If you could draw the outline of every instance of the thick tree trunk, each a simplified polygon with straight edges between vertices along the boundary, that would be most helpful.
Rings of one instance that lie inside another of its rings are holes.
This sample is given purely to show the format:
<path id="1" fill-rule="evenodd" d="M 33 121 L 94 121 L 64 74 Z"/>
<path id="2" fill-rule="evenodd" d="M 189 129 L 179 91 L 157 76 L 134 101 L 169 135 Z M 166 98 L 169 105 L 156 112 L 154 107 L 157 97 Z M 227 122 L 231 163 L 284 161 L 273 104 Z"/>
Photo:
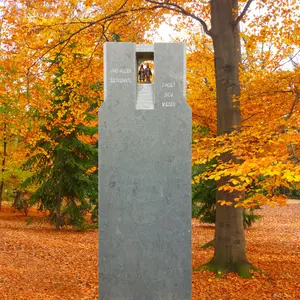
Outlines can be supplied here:
<path id="1" fill-rule="evenodd" d="M 210 269 L 216 272 L 220 271 L 223 273 L 234 272 L 244 277 L 251 277 L 250 270 L 255 268 L 249 263 L 246 254 L 246 250 L 244 229 L 243 222 L 243 207 L 234 208 L 234 204 L 231 206 L 221 206 L 218 202 L 216 205 L 216 213 L 215 236 L 214 240 L 215 248 L 214 256 L 209 265 Z M 217 200 L 224 200 L 227 202 L 231 202 L 235 203 L 234 198 L 239 197 L 241 193 L 237 191 L 232 193 L 225 191 L 217 191 Z M 229 153 L 228 153 L 220 157 L 223 161 L 227 161 L 236 159 Z M 218 182 L 218 186 L 226 184 L 230 178 L 223 178 Z"/>
<path id="2" fill-rule="evenodd" d="M 218 135 L 229 133 L 240 127 L 241 119 L 240 111 L 238 102 L 232 100 L 240 95 L 239 76 L 240 44 L 238 26 L 234 26 L 235 21 L 238 2 L 237 0 L 211 0 L 211 20 L 212 26 L 211 33 L 213 42 L 215 57 L 216 91 L 217 89 L 217 107 Z M 207 265 L 208 268 L 216 272 L 220 271 L 223 273 L 232 272 L 236 272 L 243 276 L 249 276 L 249 269 L 252 268 L 246 256 L 244 228 L 243 227 L 243 209 L 230 206 L 222 206 L 217 203 L 216 211 L 215 242 L 215 250 L 213 259 Z M 230 193 L 222 191 L 217 191 L 217 200 L 224 200 L 234 202 L 234 198 L 239 195 L 236 193 Z M 231 153 L 226 153 L 220 159 L 225 162 L 231 159 L 236 160 Z M 218 185 L 222 185 L 230 179 L 228 178 L 219 180 Z"/>

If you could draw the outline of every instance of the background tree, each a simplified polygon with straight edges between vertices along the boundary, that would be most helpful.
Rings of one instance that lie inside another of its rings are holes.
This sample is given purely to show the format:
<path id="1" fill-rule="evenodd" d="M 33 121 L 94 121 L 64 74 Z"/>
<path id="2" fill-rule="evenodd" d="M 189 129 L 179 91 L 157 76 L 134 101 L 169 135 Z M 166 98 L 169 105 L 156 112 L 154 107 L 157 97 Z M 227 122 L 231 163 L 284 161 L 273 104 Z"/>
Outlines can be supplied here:
<path id="1" fill-rule="evenodd" d="M 288 6 L 285 1 L 243 0 L 184 1 L 116 0 L 107 5 L 107 1 L 73 0 L 68 2 L 52 1 L 43 2 L 38 5 L 31 1 L 6 1 L 1 10 L 1 70 L 12 70 L 16 76 L 9 76 L 1 86 L 3 93 L 18 91 L 21 110 L 28 112 L 25 124 L 21 122 L 15 128 L 15 134 L 19 137 L 26 137 L 26 143 L 34 146 L 42 137 L 41 123 L 52 109 L 50 92 L 53 87 L 52 79 L 56 71 L 55 60 L 62 56 L 64 75 L 62 82 L 70 84 L 80 82 L 78 95 L 93 98 L 103 99 L 102 90 L 89 88 L 101 85 L 103 78 L 103 64 L 102 46 L 105 41 L 122 41 L 145 42 L 150 33 L 155 31 L 161 22 L 171 22 L 176 17 L 178 22 L 173 28 L 186 34 L 179 39 L 188 45 L 187 91 L 188 101 L 193 111 L 194 126 L 203 126 L 210 130 L 207 137 L 194 132 L 193 164 L 204 164 L 213 159 L 217 160 L 216 166 L 194 179 L 196 185 L 204 178 L 218 183 L 216 236 L 218 240 L 215 256 L 210 265 L 211 269 L 226 272 L 231 270 L 248 275 L 251 267 L 246 258 L 242 222 L 242 209 L 264 204 L 281 205 L 286 201 L 281 195 L 282 188 L 299 188 L 300 175 L 299 156 L 299 66 L 295 65 L 293 69 L 284 69 L 286 62 L 296 55 L 300 47 L 298 38 L 300 30 L 298 19 L 299 3 L 295 0 L 290 0 Z M 74 61 L 74 54 L 80 55 L 83 59 Z M 242 33 L 238 32 L 243 21 Z M 85 112 L 84 105 L 78 112 Z"/>
<path id="2" fill-rule="evenodd" d="M 254 267 L 249 263 L 246 255 L 243 225 L 243 206 L 247 207 L 250 202 L 250 207 L 265 203 L 266 199 L 271 199 L 279 204 L 282 199 L 273 193 L 276 185 L 268 175 L 273 174 L 264 170 L 265 182 L 254 173 L 246 171 L 245 166 L 249 166 L 249 147 L 249 143 L 242 139 L 248 150 L 243 152 L 243 144 L 235 142 L 245 134 L 248 140 L 251 133 L 242 128 L 242 124 L 240 104 L 240 82 L 239 75 L 242 56 L 240 41 L 239 24 L 244 17 L 253 0 L 245 1 L 230 0 L 210 1 L 210 9 L 206 4 L 202 3 L 175 1 L 177 2 L 145 0 L 145 2 L 160 6 L 160 8 L 185 16 L 190 17 L 201 24 L 204 32 L 212 39 L 216 87 L 217 121 L 217 138 L 210 143 L 199 145 L 195 156 L 200 159 L 196 163 L 202 163 L 215 157 L 218 159 L 218 165 L 214 172 L 207 173 L 207 178 L 215 180 L 218 186 L 216 194 L 217 201 L 216 210 L 215 252 L 213 259 L 205 266 L 213 271 L 225 273 L 233 271 L 243 276 L 251 276 L 249 271 Z M 285 181 L 285 176 L 288 176 L 286 184 L 299 182 L 299 168 L 295 165 L 289 165 L 289 169 L 294 170 L 286 175 L 281 173 L 281 184 Z M 268 14 L 264 21 L 271 19 L 270 12 L 275 10 L 268 5 Z M 272 129 L 267 137 L 274 140 L 277 135 Z M 259 182 L 259 187 L 254 190 L 251 194 L 251 184 Z M 265 198 L 260 191 L 267 187 L 269 192 Z M 215 152 L 207 151 L 213 142 Z M 211 19 L 211 30 L 205 20 Z M 245 192 L 248 188 L 250 197 L 245 198 Z M 279 17 L 280 8 L 277 8 L 275 16 Z M 265 143 L 266 139 L 257 138 L 260 142 Z M 262 147 L 256 146 L 256 150 L 262 151 Z M 291 10 L 290 15 L 286 14 L 287 18 L 291 20 Z M 266 60 L 264 57 L 261 61 L 265 64 Z M 240 2 L 244 6 L 239 7 Z M 264 3 L 258 3 L 259 7 Z M 284 164 L 289 164 L 285 160 Z M 178 25 L 182 28 L 182 24 Z M 210 152 L 210 156 L 206 154 Z"/>
<path id="3" fill-rule="evenodd" d="M 56 156 L 50 151 L 59 151 L 62 156 L 64 147 L 60 150 L 49 140 L 49 136 L 58 142 L 62 141 L 55 131 L 59 129 L 66 134 L 70 134 L 67 139 L 71 139 L 71 133 L 66 128 L 75 128 L 74 117 L 78 122 L 78 135 L 72 136 L 90 145 L 98 139 L 96 134 L 91 138 L 87 135 L 87 129 L 80 128 L 79 120 L 88 114 L 95 114 L 103 98 L 103 92 L 101 87 L 103 82 L 103 43 L 107 41 L 116 41 L 123 37 L 136 41 L 143 38 L 144 32 L 150 28 L 150 19 L 140 27 L 140 20 L 145 18 L 133 16 L 129 9 L 124 10 L 124 2 L 116 1 L 109 6 L 105 1 L 72 1 L 68 3 L 53 1 L 42 2 L 37 5 L 29 1 L 6 1 L 0 9 L 1 23 L 1 41 L 2 45 L 1 70 L 13 75 L 7 76 L 1 83 L 4 98 L 9 90 L 13 94 L 18 92 L 16 104 L 19 110 L 23 112 L 22 117 L 13 112 L 11 119 L 18 120 L 13 132 L 16 137 L 25 142 L 32 150 L 31 154 L 32 158 L 27 164 L 33 163 L 37 155 L 45 155 L 44 159 L 39 160 L 39 172 L 43 166 L 46 174 L 40 174 L 42 179 L 46 181 L 48 163 Z M 55 111 L 59 106 L 53 99 L 53 77 L 58 75 L 57 70 L 58 60 L 63 71 L 57 79 L 55 90 L 61 89 L 61 93 L 70 93 L 69 109 L 73 112 L 62 121 L 63 108 L 66 103 L 60 104 L 61 113 L 57 113 L 57 121 L 62 123 L 54 123 Z M 89 189 L 89 186 L 81 186 L 86 196 L 95 201 L 95 197 L 90 195 L 94 189 Z M 95 177 L 97 170 L 92 169 L 90 176 Z M 20 147 L 11 154 L 21 153 Z M 95 129 L 97 125 L 96 119 L 91 126 Z M 82 121 L 85 127 L 88 123 L 86 119 Z M 50 197 L 44 188 L 45 197 Z M 79 101 L 80 97 L 89 101 Z M 22 151 L 25 155 L 29 151 Z M 7 99 L 11 105 L 11 99 Z"/>
<path id="4" fill-rule="evenodd" d="M 31 197 L 33 203 L 38 203 L 41 210 L 49 210 L 55 221 L 57 231 L 64 224 L 71 224 L 79 227 L 83 227 L 85 222 L 84 213 L 94 208 L 93 205 L 97 204 L 97 175 L 94 171 L 97 167 L 97 148 L 90 143 L 85 142 L 85 138 L 92 138 L 97 131 L 97 126 L 87 126 L 87 122 L 92 125 L 92 121 L 96 119 L 96 115 L 93 107 L 97 107 L 93 101 L 79 94 L 80 83 L 76 82 L 71 82 L 65 77 L 64 71 L 61 65 L 63 59 L 57 61 L 58 69 L 54 80 L 53 99 L 51 102 L 50 111 L 46 114 L 44 123 L 41 127 L 41 134 L 40 138 L 31 149 L 33 154 L 24 165 L 25 168 L 31 168 L 35 173 L 24 182 L 24 187 L 34 183 L 38 185 L 38 187 Z M 88 107 L 85 111 L 79 106 L 84 106 Z"/>
<path id="5" fill-rule="evenodd" d="M 201 179 L 199 183 L 194 183 L 192 186 L 192 215 L 194 218 L 198 218 L 200 222 L 204 223 L 215 224 L 216 220 L 216 197 L 217 185 L 215 180 L 205 180 Z M 251 227 L 255 221 L 259 220 L 262 217 L 254 212 L 261 207 L 258 206 L 247 209 L 245 207 L 243 210 L 243 223 L 244 229 Z M 201 176 L 202 173 L 206 172 L 208 168 L 211 168 L 211 165 L 216 164 L 216 161 L 212 161 L 204 165 L 197 165 L 193 166 L 192 171 L 192 176 Z"/>

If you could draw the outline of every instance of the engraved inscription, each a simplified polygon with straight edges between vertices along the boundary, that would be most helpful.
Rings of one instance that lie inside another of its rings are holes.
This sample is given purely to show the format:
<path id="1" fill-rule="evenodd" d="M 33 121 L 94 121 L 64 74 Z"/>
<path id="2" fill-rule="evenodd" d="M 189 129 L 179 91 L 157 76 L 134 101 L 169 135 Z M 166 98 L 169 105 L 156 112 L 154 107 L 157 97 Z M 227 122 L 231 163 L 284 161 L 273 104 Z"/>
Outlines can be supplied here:
<path id="1" fill-rule="evenodd" d="M 176 86 L 176 83 L 174 82 L 169 82 L 165 83 L 162 83 L 162 87 L 165 88 L 172 88 Z"/>
<path id="2" fill-rule="evenodd" d="M 132 83 L 131 78 L 110 78 L 110 83 L 122 83 L 120 84 L 128 83 Z"/>
<path id="3" fill-rule="evenodd" d="M 110 69 L 110 73 L 118 74 L 119 73 L 124 74 L 128 74 L 132 73 L 132 70 L 128 68 L 124 69 L 120 69 L 114 68 L 115 69 Z"/>
<path id="4" fill-rule="evenodd" d="M 174 102 L 162 102 L 162 107 L 175 107 L 176 105 L 176 103 Z"/>
<path id="5" fill-rule="evenodd" d="M 167 98 L 172 98 L 173 97 L 173 93 L 167 92 L 165 94 L 164 92 L 164 97 Z"/>
<path id="6" fill-rule="evenodd" d="M 109 81 L 113 84 L 119 84 L 117 83 L 123 84 L 127 84 L 127 83 L 131 84 L 132 83 L 132 79 L 130 78 L 123 78 L 119 77 L 115 78 L 114 77 L 110 77 Z M 111 69 L 109 71 L 110 74 L 116 74 L 123 75 L 131 74 L 132 72 L 132 70 L 128 68 L 121 69 L 115 68 Z"/>
<path id="7" fill-rule="evenodd" d="M 163 82 L 161 87 L 168 90 L 164 92 L 163 97 L 166 98 L 173 98 L 174 96 L 174 92 L 173 94 L 172 90 L 176 85 L 176 83 L 174 82 Z M 176 103 L 172 101 L 173 102 L 162 102 L 162 107 L 175 107 L 176 105 Z"/>

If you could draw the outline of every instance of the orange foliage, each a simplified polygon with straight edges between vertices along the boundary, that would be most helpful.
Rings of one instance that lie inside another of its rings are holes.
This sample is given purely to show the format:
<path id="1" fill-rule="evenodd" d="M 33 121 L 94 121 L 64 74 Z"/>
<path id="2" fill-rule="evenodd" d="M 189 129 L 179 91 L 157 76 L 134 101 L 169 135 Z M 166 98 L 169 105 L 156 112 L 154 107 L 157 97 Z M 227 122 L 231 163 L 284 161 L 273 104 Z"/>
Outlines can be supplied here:
<path id="1" fill-rule="evenodd" d="M 203 135 L 194 134 L 193 163 L 203 163 L 230 150 L 243 164 L 219 164 L 213 172 L 204 174 L 202 178 L 209 178 L 217 180 L 224 176 L 232 176 L 236 182 L 220 188 L 231 190 L 236 189 L 244 191 L 253 189 L 253 194 L 268 191 L 267 198 L 272 202 L 282 204 L 282 198 L 278 197 L 278 188 L 291 186 L 299 188 L 300 176 L 299 158 L 300 122 L 300 68 L 295 62 L 293 68 L 285 69 L 286 63 L 299 47 L 299 38 L 300 26 L 298 20 L 299 3 L 295 0 L 290 0 L 288 5 L 283 1 L 254 1 L 249 12 L 244 17 L 241 24 L 241 35 L 242 47 L 240 71 L 241 97 L 231 101 L 239 101 L 242 114 L 242 130 L 222 137 L 216 137 L 216 98 L 213 49 L 211 39 L 203 33 L 200 23 L 173 10 L 157 9 L 157 1 L 106 1 L 100 0 L 45 1 L 17 1 L 8 0 L 1 8 L 1 47 L 3 54 L 0 59 L 2 78 L 0 86 L 1 91 L 0 106 L 8 106 L 9 111 L 2 120 L 9 123 L 9 136 L 17 136 L 26 143 L 33 144 L 41 137 L 40 126 L 53 98 L 53 77 L 58 68 L 63 68 L 65 74 L 60 77 L 56 87 L 68 85 L 71 91 L 68 107 L 62 107 L 56 122 L 66 127 L 66 131 L 80 123 L 88 124 L 84 117 L 88 102 L 79 100 L 81 96 L 96 100 L 99 107 L 103 98 L 103 56 L 102 45 L 107 41 L 145 42 L 145 32 L 149 37 L 157 28 L 160 21 L 170 21 L 170 16 L 176 16 L 178 22 L 173 27 L 178 31 L 184 32 L 182 39 L 187 45 L 187 100 L 193 110 L 193 125 L 208 128 L 210 134 L 203 139 Z M 184 1 L 180 0 L 175 3 L 184 8 L 186 12 L 202 18 L 209 26 L 210 16 L 209 1 Z M 237 205 L 251 206 L 258 198 L 249 197 L 244 203 L 240 198 Z M 240 11 L 247 1 L 239 1 Z M 61 62 L 53 64 L 59 58 Z M 97 136 L 89 141 L 94 142 Z"/>
<path id="2" fill-rule="evenodd" d="M 186 19 L 176 26 L 185 29 L 186 35 L 184 39 L 189 49 L 187 64 L 187 99 L 193 111 L 193 124 L 209 129 L 209 136 L 197 131 L 197 126 L 194 133 L 193 164 L 203 164 L 214 158 L 218 159 L 222 154 L 230 152 L 239 159 L 237 163 L 233 161 L 225 164 L 219 160 L 214 170 L 195 178 L 196 183 L 203 179 L 213 179 L 217 181 L 224 177 L 232 178 L 230 182 L 218 189 L 232 192 L 236 190 L 249 193 L 246 199 L 236 199 L 236 206 L 252 207 L 256 204 L 284 205 L 286 199 L 279 194 L 282 187 L 300 189 L 300 66 L 296 56 L 299 51 L 299 39 L 295 38 L 300 33 L 299 18 L 296 12 L 300 10 L 299 2 L 290 0 L 288 7 L 283 1 L 256 1 L 247 15 L 243 19 L 241 38 L 242 44 L 240 75 L 241 96 L 231 101 L 240 103 L 242 118 L 241 128 L 232 133 L 217 137 L 216 118 L 216 100 L 214 62 L 214 57 L 211 39 L 203 34 L 197 26 Z M 204 20 L 208 22 L 206 7 L 202 16 Z M 194 13 L 187 3 L 181 3 L 185 8 Z M 218 199 L 222 204 L 232 205 L 231 201 L 226 203 L 222 199 Z M 245 1 L 240 1 L 242 9 Z"/>
<path id="3" fill-rule="evenodd" d="M 68 1 L 33 1 L 23 0 L 17 1 L 9 0 L 0 2 L 0 75 L 0 142 L 6 137 L 9 146 L 4 173 L 6 187 L 9 169 L 19 169 L 26 158 L 28 151 L 25 147 L 29 145 L 34 148 L 35 143 L 42 138 L 46 139 L 39 127 L 47 123 L 48 127 L 59 125 L 65 134 L 69 133 L 79 124 L 90 126 L 96 126 L 97 121 L 86 120 L 86 111 L 96 114 L 103 100 L 103 44 L 107 41 L 112 41 L 118 36 L 123 41 L 143 41 L 144 32 L 150 28 L 150 20 L 145 21 L 142 15 L 135 15 L 129 11 L 132 7 L 132 1 L 127 1 L 127 7 L 122 7 L 123 1 L 80 1 L 76 0 Z M 53 89 L 68 86 L 69 101 L 63 103 L 59 108 L 58 116 L 52 123 L 46 122 L 45 118 L 51 109 L 51 100 L 63 100 L 64 95 L 54 97 Z M 94 144 L 98 138 L 95 134 L 92 138 L 78 137 L 85 142 Z M 52 82 L 59 68 L 63 69 L 64 75 L 57 77 L 58 83 Z M 2 159 L 3 151 L 1 142 L 0 156 Z M 4 133 L 3 129 L 4 124 L 8 124 Z M 91 112 L 91 103 L 94 110 Z M 19 184 L 17 180 L 15 187 Z"/>

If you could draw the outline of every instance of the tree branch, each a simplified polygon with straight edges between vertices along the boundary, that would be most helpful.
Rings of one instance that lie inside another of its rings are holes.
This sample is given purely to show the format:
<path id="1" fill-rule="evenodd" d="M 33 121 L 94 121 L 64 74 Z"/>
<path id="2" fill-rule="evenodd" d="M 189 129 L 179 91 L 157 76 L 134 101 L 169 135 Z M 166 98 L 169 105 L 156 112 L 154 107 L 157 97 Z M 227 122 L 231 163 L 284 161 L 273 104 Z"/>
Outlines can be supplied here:
<path id="1" fill-rule="evenodd" d="M 204 115 L 200 115 L 196 113 L 192 113 L 192 115 L 200 118 L 207 119 L 211 121 L 216 122 L 216 119 L 214 118 L 209 117 Z"/>
<path id="2" fill-rule="evenodd" d="M 124 8 L 128 1 L 129 0 L 125 0 L 125 1 L 120 7 L 117 11 L 118 12 L 122 9 Z"/>
<path id="3" fill-rule="evenodd" d="M 177 12 L 192 18 L 199 22 L 202 26 L 204 31 L 207 35 L 211 37 L 212 35 L 210 30 L 209 30 L 207 25 L 205 21 L 199 17 L 192 13 L 186 10 L 181 6 L 175 3 L 169 2 L 170 1 L 165 2 L 150 0 L 144 0 L 147 2 L 160 6 L 160 8 L 164 8 L 169 10 Z"/>
<path id="4" fill-rule="evenodd" d="M 300 99 L 300 91 L 297 91 L 291 109 L 289 113 L 286 117 L 286 121 L 287 119 L 288 121 L 293 114 L 295 110 L 295 108 L 298 103 Z M 300 158 L 297 154 L 295 150 L 295 148 L 293 142 L 291 142 L 290 145 L 289 145 L 292 152 L 293 158 L 297 163 L 300 162 Z"/>
<path id="5" fill-rule="evenodd" d="M 300 53 L 300 49 L 296 54 L 291 57 L 289 55 L 289 59 L 281 64 L 275 67 L 272 71 L 273 72 L 274 72 L 281 67 L 290 62 L 292 61 L 290 60 L 294 61 L 292 60 Z"/>
<path id="6" fill-rule="evenodd" d="M 286 118 L 286 120 L 290 119 L 290 118 L 294 112 L 295 108 L 298 103 L 300 99 L 300 91 L 297 91 L 290 111 Z"/>
<path id="7" fill-rule="evenodd" d="M 63 40 L 58 42 L 52 46 L 48 48 L 45 52 L 40 55 L 37 60 L 34 61 L 28 68 L 28 72 L 34 66 L 42 59 L 52 50 L 59 46 L 59 45 L 63 45 L 62 49 L 58 52 L 61 53 L 62 51 L 74 36 L 87 29 L 93 26 L 102 22 L 112 21 L 118 17 L 123 16 L 124 16 L 129 12 L 145 11 L 150 10 L 154 10 L 162 7 L 159 5 L 157 5 L 150 8 L 141 8 L 126 10 L 121 10 L 119 9 L 115 12 L 111 14 L 92 22 L 91 22 L 75 31 L 68 36 L 68 37 Z M 121 9 L 124 6 L 122 5 Z"/>
<path id="8" fill-rule="evenodd" d="M 108 29 L 108 27 L 112 24 L 110 23 L 106 29 L 102 23 L 102 37 L 101 35 L 97 42 L 94 48 L 90 57 L 87 65 L 86 68 L 90 68 L 89 67 L 92 61 L 94 55 L 103 38 L 104 37 L 107 43 L 108 42 L 110 41 L 106 34 L 106 32 Z"/>
<path id="9" fill-rule="evenodd" d="M 299 50 L 296 54 L 292 55 L 289 55 L 289 60 L 292 64 L 294 67 L 300 66 L 299 65 L 299 63 L 294 61 L 294 58 L 297 57 L 300 52 L 300 48 Z"/>
<path id="10" fill-rule="evenodd" d="M 248 0 L 248 1 L 245 6 L 242 12 L 241 13 L 237 18 L 234 24 L 234 29 L 243 18 L 247 12 L 247 11 L 249 8 L 251 4 L 254 0 Z"/>
<path id="11" fill-rule="evenodd" d="M 66 24 L 83 24 L 83 26 L 77 30 L 70 34 L 64 39 L 54 44 L 42 53 L 40 55 L 28 68 L 28 75 L 30 70 L 34 66 L 49 53 L 57 47 L 62 46 L 58 54 L 62 53 L 63 49 L 69 44 L 71 39 L 75 36 L 81 32 L 86 30 L 89 28 L 98 24 L 105 23 L 125 16 L 129 13 L 143 11 L 151 11 L 162 8 L 177 12 L 192 18 L 200 22 L 204 30 L 207 35 L 211 36 L 211 33 L 205 21 L 193 14 L 187 11 L 182 7 L 175 3 L 169 2 L 170 1 L 165 2 L 150 0 L 145 0 L 145 1 L 155 5 L 148 7 L 142 7 L 134 9 L 124 9 L 128 1 L 129 0 L 124 0 L 123 4 L 113 13 L 105 16 L 95 21 L 91 22 L 86 22 L 79 20 L 76 22 L 64 23 L 47 26 L 49 27 Z"/>

